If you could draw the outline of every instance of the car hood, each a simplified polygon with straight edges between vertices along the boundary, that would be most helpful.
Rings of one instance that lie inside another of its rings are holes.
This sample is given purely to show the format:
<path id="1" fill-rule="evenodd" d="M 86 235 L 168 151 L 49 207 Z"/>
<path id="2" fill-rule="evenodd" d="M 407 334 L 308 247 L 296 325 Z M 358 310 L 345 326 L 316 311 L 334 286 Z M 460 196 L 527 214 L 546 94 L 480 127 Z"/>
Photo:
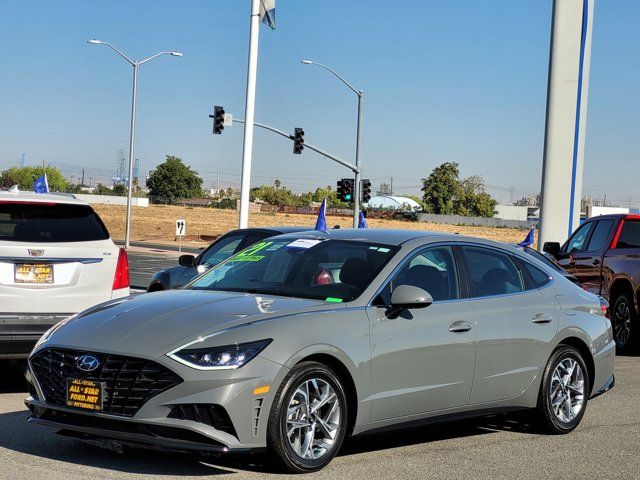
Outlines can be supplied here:
<path id="1" fill-rule="evenodd" d="M 324 301 L 231 292 L 218 292 L 191 290 L 174 290 L 140 295 L 100 305 L 81 313 L 78 317 L 57 330 L 43 346 L 52 346 L 97 352 L 156 358 L 198 337 L 261 320 L 315 310 L 336 309 L 335 303 L 328 307 Z"/>

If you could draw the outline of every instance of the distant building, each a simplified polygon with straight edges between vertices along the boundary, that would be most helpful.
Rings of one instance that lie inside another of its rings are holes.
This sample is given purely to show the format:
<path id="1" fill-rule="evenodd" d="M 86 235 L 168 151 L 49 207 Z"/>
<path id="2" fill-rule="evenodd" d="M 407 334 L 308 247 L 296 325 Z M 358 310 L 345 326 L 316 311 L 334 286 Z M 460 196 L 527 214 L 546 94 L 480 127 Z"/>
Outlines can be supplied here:
<path id="1" fill-rule="evenodd" d="M 375 209 L 381 209 L 396 210 L 417 212 L 422 211 L 421 205 L 413 199 L 407 197 L 393 196 L 385 196 L 380 195 L 371 197 L 370 201 L 366 204 L 366 208 Z"/>

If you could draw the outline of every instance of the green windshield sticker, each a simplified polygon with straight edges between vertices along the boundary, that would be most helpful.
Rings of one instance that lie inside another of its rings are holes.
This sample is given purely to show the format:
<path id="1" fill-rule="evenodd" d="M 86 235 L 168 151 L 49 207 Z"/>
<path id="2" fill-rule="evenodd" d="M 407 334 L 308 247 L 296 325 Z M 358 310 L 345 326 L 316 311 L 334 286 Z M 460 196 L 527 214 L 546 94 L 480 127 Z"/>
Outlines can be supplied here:
<path id="1" fill-rule="evenodd" d="M 327 302 L 339 303 L 343 302 L 343 299 L 339 298 L 332 297 L 328 297 L 324 300 Z"/>
<path id="2" fill-rule="evenodd" d="M 262 260 L 266 256 L 262 255 L 255 255 L 259 252 L 270 246 L 274 242 L 260 242 L 242 251 L 233 257 L 233 261 L 240 262 L 257 262 Z"/>

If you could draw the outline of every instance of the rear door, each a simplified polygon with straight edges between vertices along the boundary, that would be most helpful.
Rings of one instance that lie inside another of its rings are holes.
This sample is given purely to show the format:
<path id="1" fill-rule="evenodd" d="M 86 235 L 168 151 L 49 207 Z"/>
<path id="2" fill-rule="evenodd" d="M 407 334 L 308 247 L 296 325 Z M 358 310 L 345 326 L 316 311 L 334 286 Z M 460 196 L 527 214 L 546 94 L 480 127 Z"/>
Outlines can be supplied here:
<path id="1" fill-rule="evenodd" d="M 514 398 L 524 391 L 533 381 L 546 357 L 549 344 L 557 331 L 558 319 L 551 299 L 529 281 L 514 258 L 504 251 L 484 246 L 464 246 L 463 250 L 477 332 L 477 356 L 470 404 L 478 404 Z"/>
<path id="2" fill-rule="evenodd" d="M 573 254 L 574 268 L 574 274 L 579 280 L 583 287 L 592 293 L 597 294 L 601 294 L 602 277 L 601 273 L 602 269 L 602 260 L 609 245 L 609 241 L 615 221 L 612 219 L 605 219 L 590 223 L 595 225 L 592 229 L 588 243 L 583 250 L 578 250 Z"/>
<path id="3" fill-rule="evenodd" d="M 75 313 L 98 303 L 111 299 L 114 276 L 119 250 L 110 239 L 107 230 L 90 206 L 83 204 L 72 204 L 40 202 L 0 201 L 0 313 L 43 313 L 48 314 Z"/>

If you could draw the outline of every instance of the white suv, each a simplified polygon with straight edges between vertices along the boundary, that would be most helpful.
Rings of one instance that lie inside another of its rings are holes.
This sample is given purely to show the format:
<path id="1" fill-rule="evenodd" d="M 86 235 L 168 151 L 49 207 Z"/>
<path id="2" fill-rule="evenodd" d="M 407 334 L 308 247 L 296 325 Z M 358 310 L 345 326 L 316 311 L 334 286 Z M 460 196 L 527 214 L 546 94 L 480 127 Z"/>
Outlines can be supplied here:
<path id="1" fill-rule="evenodd" d="M 56 322 L 96 304 L 112 299 L 129 295 L 129 269 L 126 251 L 115 245 L 101 220 L 88 204 L 70 195 L 58 194 L 39 194 L 27 192 L 0 191 L 0 358 L 26 358 L 39 337 Z"/>

